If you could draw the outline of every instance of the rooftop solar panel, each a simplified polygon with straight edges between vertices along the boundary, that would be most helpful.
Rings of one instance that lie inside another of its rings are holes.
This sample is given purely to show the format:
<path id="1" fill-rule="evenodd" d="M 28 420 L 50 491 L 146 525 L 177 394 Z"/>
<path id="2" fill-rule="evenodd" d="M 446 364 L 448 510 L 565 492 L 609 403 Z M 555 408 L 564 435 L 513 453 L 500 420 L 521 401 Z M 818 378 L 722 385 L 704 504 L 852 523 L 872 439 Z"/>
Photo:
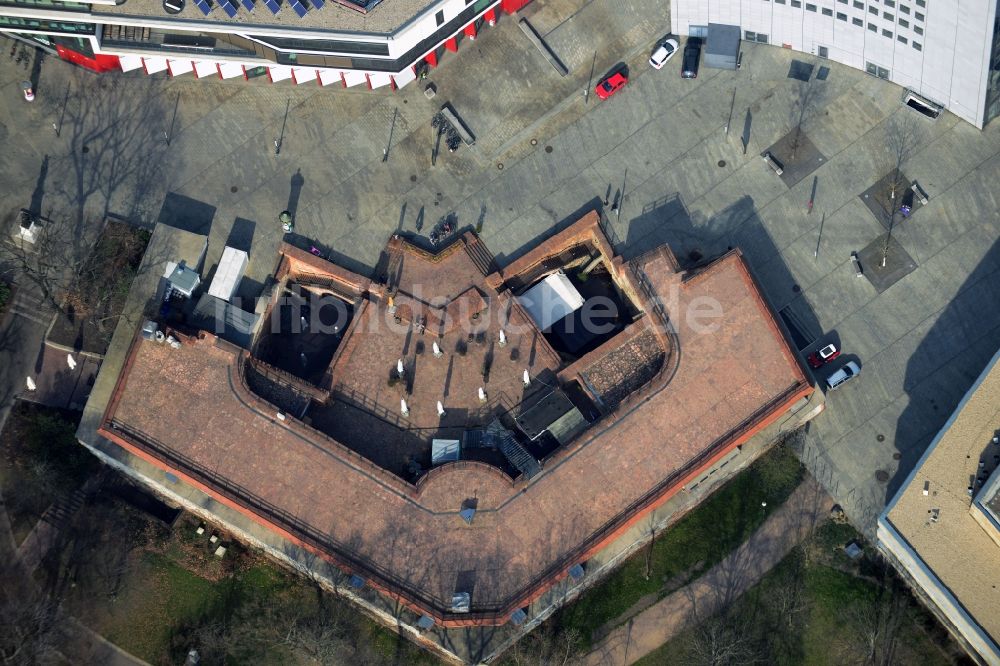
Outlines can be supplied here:
<path id="1" fill-rule="evenodd" d="M 254 9 L 254 5 L 253 0 L 241 0 L 241 3 L 246 10 L 252 12 Z"/>
<path id="2" fill-rule="evenodd" d="M 324 5 L 325 4 L 324 0 L 310 0 L 312 5 L 317 9 L 321 9 Z"/>
<path id="3" fill-rule="evenodd" d="M 235 5 L 229 0 L 217 0 L 218 4 L 221 6 L 224 11 L 230 18 L 234 18 L 237 14 L 237 9 Z"/>
<path id="4" fill-rule="evenodd" d="M 265 4 L 272 13 L 277 14 L 280 9 L 280 4 L 275 0 L 264 0 Z"/>
<path id="5" fill-rule="evenodd" d="M 207 15 L 211 12 L 212 8 L 210 4 L 205 0 L 193 0 L 194 3 L 203 14 Z"/>
<path id="6" fill-rule="evenodd" d="M 300 0 L 288 0 L 288 3 L 300 18 L 304 18 L 306 15 L 308 10 L 302 3 Z"/>

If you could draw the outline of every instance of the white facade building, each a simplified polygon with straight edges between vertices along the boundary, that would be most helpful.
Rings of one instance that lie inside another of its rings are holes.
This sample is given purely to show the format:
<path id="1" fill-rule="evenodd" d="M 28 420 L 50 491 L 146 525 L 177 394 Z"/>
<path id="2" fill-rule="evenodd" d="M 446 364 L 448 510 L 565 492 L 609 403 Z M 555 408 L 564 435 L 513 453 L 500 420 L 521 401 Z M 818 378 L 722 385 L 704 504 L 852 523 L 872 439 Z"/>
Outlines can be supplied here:
<path id="1" fill-rule="evenodd" d="M 946 108 L 980 128 L 1000 112 L 1000 52 L 997 0 L 671 0 L 672 30 L 679 35 L 703 36 L 709 22 L 741 26 L 744 40 L 771 44 L 834 60 L 899 84 Z"/>
<path id="2" fill-rule="evenodd" d="M 82 0 L 0 0 L 0 32 L 48 51 L 94 71 L 139 70 L 151 75 L 233 78 L 267 77 L 272 82 L 337 86 L 400 87 L 416 79 L 421 67 L 435 67 L 445 51 L 457 51 L 461 41 L 475 39 L 480 29 L 493 25 L 501 12 L 513 13 L 531 0 Z"/>

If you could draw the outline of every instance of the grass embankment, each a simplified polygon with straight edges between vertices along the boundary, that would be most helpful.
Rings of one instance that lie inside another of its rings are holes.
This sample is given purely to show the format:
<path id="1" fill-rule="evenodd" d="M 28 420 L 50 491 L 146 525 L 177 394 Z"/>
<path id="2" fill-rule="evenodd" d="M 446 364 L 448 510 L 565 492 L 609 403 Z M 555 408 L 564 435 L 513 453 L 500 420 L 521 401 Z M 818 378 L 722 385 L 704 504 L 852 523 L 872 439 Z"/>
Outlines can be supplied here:
<path id="1" fill-rule="evenodd" d="M 333 664 L 436 664 L 436 659 L 363 616 L 352 604 L 319 590 L 302 577 L 283 570 L 261 556 L 223 538 L 228 550 L 222 559 L 213 555 L 217 544 L 209 543 L 210 528 L 202 535 L 195 535 L 197 521 L 187 516 L 171 530 L 149 521 L 129 507 L 115 506 L 108 511 L 131 516 L 133 545 L 113 568 L 106 565 L 125 535 L 102 539 L 86 557 L 88 563 L 78 568 L 71 604 L 74 613 L 101 634 L 124 649 L 153 664 L 181 664 L 189 650 L 197 648 L 203 664 L 250 665 L 308 663 Z M 109 587 L 108 568 L 119 573 L 121 580 Z"/>
<path id="2" fill-rule="evenodd" d="M 869 546 L 858 561 L 849 560 L 842 547 L 851 540 L 864 543 L 851 526 L 831 521 L 824 524 L 811 539 L 795 550 L 724 613 L 682 633 L 636 663 L 642 666 L 705 663 L 724 653 L 730 663 L 765 663 L 777 666 L 807 664 L 819 666 L 836 666 L 847 663 L 892 663 L 928 666 L 952 664 L 960 657 L 960 651 L 944 630 L 915 599 Z"/>
<path id="3" fill-rule="evenodd" d="M 644 549 L 633 556 L 598 585 L 586 592 L 570 606 L 557 614 L 553 620 L 559 631 L 572 630 L 578 632 L 584 647 L 591 646 L 601 628 L 607 629 L 627 620 L 629 610 L 641 603 L 654 601 L 685 585 L 721 560 L 750 536 L 772 511 L 778 509 L 803 479 L 804 469 L 789 447 L 780 444 L 730 481 L 656 538 L 650 555 Z M 647 555 L 649 559 L 649 573 L 647 577 Z"/>

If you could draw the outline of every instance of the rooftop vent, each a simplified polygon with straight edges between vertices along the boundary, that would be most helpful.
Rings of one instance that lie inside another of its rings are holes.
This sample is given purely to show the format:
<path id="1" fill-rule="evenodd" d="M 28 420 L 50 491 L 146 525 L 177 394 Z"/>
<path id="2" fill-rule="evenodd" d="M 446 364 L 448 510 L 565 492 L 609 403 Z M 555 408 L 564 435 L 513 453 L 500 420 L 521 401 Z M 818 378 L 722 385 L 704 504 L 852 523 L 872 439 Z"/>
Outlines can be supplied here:
<path id="1" fill-rule="evenodd" d="M 141 333 L 143 338 L 147 340 L 153 340 L 155 336 L 158 331 L 158 326 L 155 321 L 147 320 L 143 325 Z"/>
<path id="2" fill-rule="evenodd" d="M 163 0 L 162 5 L 167 14 L 175 15 L 181 13 L 185 6 L 185 0 Z"/>
<path id="3" fill-rule="evenodd" d="M 469 592 L 456 592 L 453 595 L 450 611 L 457 613 L 469 613 L 471 606 L 471 598 Z"/>
<path id="4" fill-rule="evenodd" d="M 461 510 L 459 511 L 461 517 L 467 524 L 471 525 L 478 505 L 478 500 L 475 498 L 471 498 L 463 501 Z"/>
<path id="5" fill-rule="evenodd" d="M 432 448 L 431 461 L 433 466 L 439 465 L 452 461 L 456 461 L 460 459 L 460 441 L 452 439 L 440 439 L 436 438 L 432 440 Z"/>

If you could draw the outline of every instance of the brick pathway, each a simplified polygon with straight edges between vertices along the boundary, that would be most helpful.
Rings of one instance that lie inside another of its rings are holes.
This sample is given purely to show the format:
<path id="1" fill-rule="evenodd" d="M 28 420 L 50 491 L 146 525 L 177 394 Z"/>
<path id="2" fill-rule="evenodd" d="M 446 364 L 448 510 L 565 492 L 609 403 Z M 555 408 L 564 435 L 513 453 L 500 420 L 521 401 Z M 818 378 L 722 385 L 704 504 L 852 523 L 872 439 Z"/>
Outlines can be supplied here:
<path id="1" fill-rule="evenodd" d="M 716 613 L 748 590 L 776 565 L 829 514 L 833 501 L 810 475 L 778 510 L 774 512 L 748 541 L 697 580 L 666 597 L 613 631 L 580 661 L 583 665 L 602 666 L 631 664 L 662 645 L 699 619 L 705 619 Z"/>

